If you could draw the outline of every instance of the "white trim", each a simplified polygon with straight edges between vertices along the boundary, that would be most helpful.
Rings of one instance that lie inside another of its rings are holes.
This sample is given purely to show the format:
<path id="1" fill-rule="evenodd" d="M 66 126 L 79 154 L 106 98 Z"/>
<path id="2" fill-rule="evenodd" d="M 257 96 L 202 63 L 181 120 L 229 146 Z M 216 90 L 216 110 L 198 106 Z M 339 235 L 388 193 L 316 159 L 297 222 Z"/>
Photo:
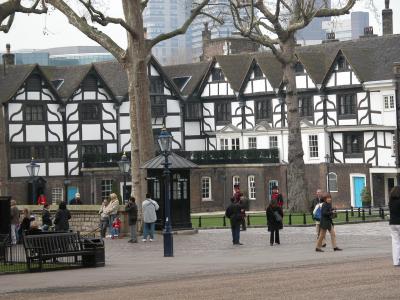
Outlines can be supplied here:
<path id="1" fill-rule="evenodd" d="M 386 173 L 395 174 L 400 173 L 400 168 L 394 168 L 396 167 L 389 168 L 385 167 L 379 168 L 381 167 L 377 167 L 375 168 L 370 168 L 369 171 L 371 174 L 378 173 Z"/>
<path id="2" fill-rule="evenodd" d="M 351 202 L 351 206 L 354 207 L 355 207 L 354 191 L 354 187 L 353 178 L 356 177 L 363 177 L 364 179 L 364 186 L 366 186 L 366 176 L 365 174 L 357 173 L 350 173 L 349 176 L 350 180 L 350 184 Z"/>
<path id="3" fill-rule="evenodd" d="M 337 181 L 338 183 L 338 178 L 337 173 L 333 172 L 329 172 L 326 177 L 326 186 L 328 186 L 329 178 L 329 174 L 335 174 L 336 178 L 336 190 L 332 190 L 331 187 L 330 183 L 329 186 L 329 193 L 338 192 L 338 186 Z"/>
<path id="4" fill-rule="evenodd" d="M 210 176 L 202 176 L 201 179 L 201 187 L 200 185 L 201 193 L 201 200 L 204 201 L 213 201 L 212 196 L 212 180 Z M 209 189 L 208 194 L 209 192 L 209 197 L 207 198 L 203 198 L 203 179 L 207 179 L 206 178 L 209 180 Z"/>
<path id="5" fill-rule="evenodd" d="M 251 200 L 256 200 L 256 176 L 254 175 L 248 175 L 247 179 L 248 183 L 248 199 Z M 251 197 L 251 182 L 255 183 L 254 184 L 254 193 L 255 197 Z M 251 178 L 254 180 L 250 181 L 250 179 Z"/>
<path id="6" fill-rule="evenodd" d="M 395 88 L 396 81 L 392 79 L 388 80 L 374 81 L 367 82 L 364 82 L 363 85 L 364 89 L 369 90 L 376 89 L 376 88 L 380 89 L 385 88 Z"/>

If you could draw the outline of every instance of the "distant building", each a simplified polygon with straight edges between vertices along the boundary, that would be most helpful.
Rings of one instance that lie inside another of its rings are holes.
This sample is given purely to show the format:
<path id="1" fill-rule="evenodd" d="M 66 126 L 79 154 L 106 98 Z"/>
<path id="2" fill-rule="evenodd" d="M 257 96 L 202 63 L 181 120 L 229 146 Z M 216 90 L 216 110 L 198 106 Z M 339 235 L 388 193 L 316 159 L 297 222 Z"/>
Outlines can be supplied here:
<path id="1" fill-rule="evenodd" d="M 342 17 L 337 19 L 338 20 L 325 21 L 321 24 L 323 29 L 326 33 L 333 32 L 335 33 L 336 39 L 341 40 L 350 40 L 357 39 L 364 34 L 364 28 L 369 26 L 369 12 L 351 12 L 350 18 L 346 17 Z"/>

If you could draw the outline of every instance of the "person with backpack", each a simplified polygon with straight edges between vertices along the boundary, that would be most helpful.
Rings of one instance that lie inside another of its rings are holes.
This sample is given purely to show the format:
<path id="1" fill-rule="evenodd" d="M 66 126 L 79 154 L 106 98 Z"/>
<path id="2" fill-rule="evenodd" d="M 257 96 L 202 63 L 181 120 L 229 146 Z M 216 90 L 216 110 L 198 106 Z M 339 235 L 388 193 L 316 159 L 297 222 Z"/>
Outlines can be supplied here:
<path id="1" fill-rule="evenodd" d="M 316 229 L 317 239 L 319 238 L 320 226 L 321 211 L 323 200 L 322 195 L 322 191 L 321 189 L 317 189 L 316 194 L 316 198 L 313 199 L 311 205 L 310 210 L 312 214 L 313 220 L 315 221 Z M 322 247 L 326 247 L 326 240 L 323 240 L 323 242 Z"/>
<path id="2" fill-rule="evenodd" d="M 144 200 L 142 204 L 143 220 L 144 221 L 143 228 L 143 237 L 142 241 L 145 242 L 147 241 L 147 237 L 149 236 L 149 240 L 151 243 L 154 239 L 154 237 L 155 223 L 157 219 L 157 215 L 156 212 L 159 208 L 159 206 L 157 202 L 152 199 L 149 193 L 146 194 L 146 199 Z"/>
<path id="3" fill-rule="evenodd" d="M 278 203 L 276 199 L 272 199 L 269 205 L 266 210 L 266 216 L 267 220 L 268 230 L 270 233 L 270 245 L 273 246 L 274 242 L 279 245 L 280 243 L 279 230 L 283 229 L 283 212 L 282 208 L 278 205 Z"/>
<path id="4" fill-rule="evenodd" d="M 240 227 L 242 220 L 241 207 L 240 202 L 236 201 L 235 200 L 233 196 L 231 199 L 231 203 L 227 208 L 225 212 L 225 217 L 229 218 L 231 226 L 232 238 L 233 245 L 243 245 L 240 241 Z"/>

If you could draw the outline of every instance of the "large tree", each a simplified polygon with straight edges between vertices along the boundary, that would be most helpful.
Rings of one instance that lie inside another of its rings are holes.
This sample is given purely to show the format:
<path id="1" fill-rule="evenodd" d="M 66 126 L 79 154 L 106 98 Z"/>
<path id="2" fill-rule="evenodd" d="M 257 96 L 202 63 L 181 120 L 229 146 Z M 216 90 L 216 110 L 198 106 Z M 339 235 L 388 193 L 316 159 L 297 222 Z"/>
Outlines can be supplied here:
<path id="1" fill-rule="evenodd" d="M 294 67 L 297 62 L 295 51 L 296 43 L 296 32 L 306 27 L 314 18 L 338 16 L 347 14 L 358 0 L 344 0 L 339 3 L 337 8 L 330 8 L 327 0 L 319 1 L 317 5 L 315 0 L 229 0 L 229 3 L 235 26 L 243 36 L 248 38 L 270 49 L 282 66 L 283 72 L 282 82 L 284 87 L 285 102 L 287 106 L 288 134 L 288 198 L 291 211 L 306 211 L 308 207 L 306 182 L 305 173 L 304 154 L 302 146 L 300 120 L 298 109 L 298 100 Z"/>
<path id="2" fill-rule="evenodd" d="M 154 143 L 151 122 L 151 110 L 149 94 L 149 86 L 147 72 L 147 66 L 151 53 L 152 47 L 161 42 L 179 35 L 184 34 L 197 15 L 201 14 L 203 9 L 210 0 L 204 0 L 194 1 L 190 16 L 181 26 L 170 32 L 163 33 L 151 39 L 146 39 L 143 21 L 143 13 L 147 6 L 152 0 L 121 0 L 123 12 L 123 18 L 108 17 L 103 5 L 100 1 L 82 0 L 37 0 L 33 1 L 9 0 L 0 4 L 0 31 L 8 32 L 14 21 L 14 13 L 34 13 L 39 14 L 46 13 L 49 7 L 60 12 L 67 17 L 69 23 L 75 27 L 91 39 L 95 41 L 109 51 L 123 67 L 128 77 L 128 90 L 130 106 L 131 130 L 131 163 L 132 185 L 135 196 L 140 200 L 144 194 L 144 177 L 140 170 L 140 165 L 154 156 Z M 119 25 L 125 31 L 127 38 L 127 46 L 125 50 L 115 42 L 110 36 L 98 29 L 108 25 Z M 109 5 L 115 5 L 116 0 L 112 0 Z M 31 3 L 27 7 L 21 3 Z"/>

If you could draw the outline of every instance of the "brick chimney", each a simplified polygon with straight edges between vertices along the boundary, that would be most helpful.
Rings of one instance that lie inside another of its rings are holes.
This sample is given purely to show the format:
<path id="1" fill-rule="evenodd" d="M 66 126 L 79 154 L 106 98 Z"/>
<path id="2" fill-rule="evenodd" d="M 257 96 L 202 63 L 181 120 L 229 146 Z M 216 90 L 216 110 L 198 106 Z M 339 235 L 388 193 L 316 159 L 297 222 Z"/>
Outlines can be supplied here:
<path id="1" fill-rule="evenodd" d="M 376 37 L 377 35 L 373 33 L 373 27 L 371 26 L 367 26 L 369 27 L 364 27 L 364 35 L 362 36 L 359 37 L 361 38 L 365 38 Z"/>
<path id="2" fill-rule="evenodd" d="M 327 33 L 326 34 L 326 40 L 322 41 L 322 43 L 336 42 L 339 41 L 339 40 L 335 38 L 335 33 L 333 32 L 329 32 Z"/>
<path id="3" fill-rule="evenodd" d="M 10 48 L 11 48 L 10 44 L 6 44 L 6 53 L 2 55 L 3 63 L 5 65 L 14 65 L 15 63 L 15 55 L 10 52 Z"/>
<path id="4" fill-rule="evenodd" d="M 204 30 L 202 32 L 202 39 L 204 44 L 204 41 L 208 41 L 211 40 L 211 32 L 208 27 L 208 23 L 206 21 L 204 24 Z"/>
<path id="5" fill-rule="evenodd" d="M 393 33 L 393 13 L 392 9 L 389 8 L 389 0 L 385 0 L 385 8 L 386 9 L 382 10 L 382 17 L 383 31 L 383 35 L 392 35 Z"/>

